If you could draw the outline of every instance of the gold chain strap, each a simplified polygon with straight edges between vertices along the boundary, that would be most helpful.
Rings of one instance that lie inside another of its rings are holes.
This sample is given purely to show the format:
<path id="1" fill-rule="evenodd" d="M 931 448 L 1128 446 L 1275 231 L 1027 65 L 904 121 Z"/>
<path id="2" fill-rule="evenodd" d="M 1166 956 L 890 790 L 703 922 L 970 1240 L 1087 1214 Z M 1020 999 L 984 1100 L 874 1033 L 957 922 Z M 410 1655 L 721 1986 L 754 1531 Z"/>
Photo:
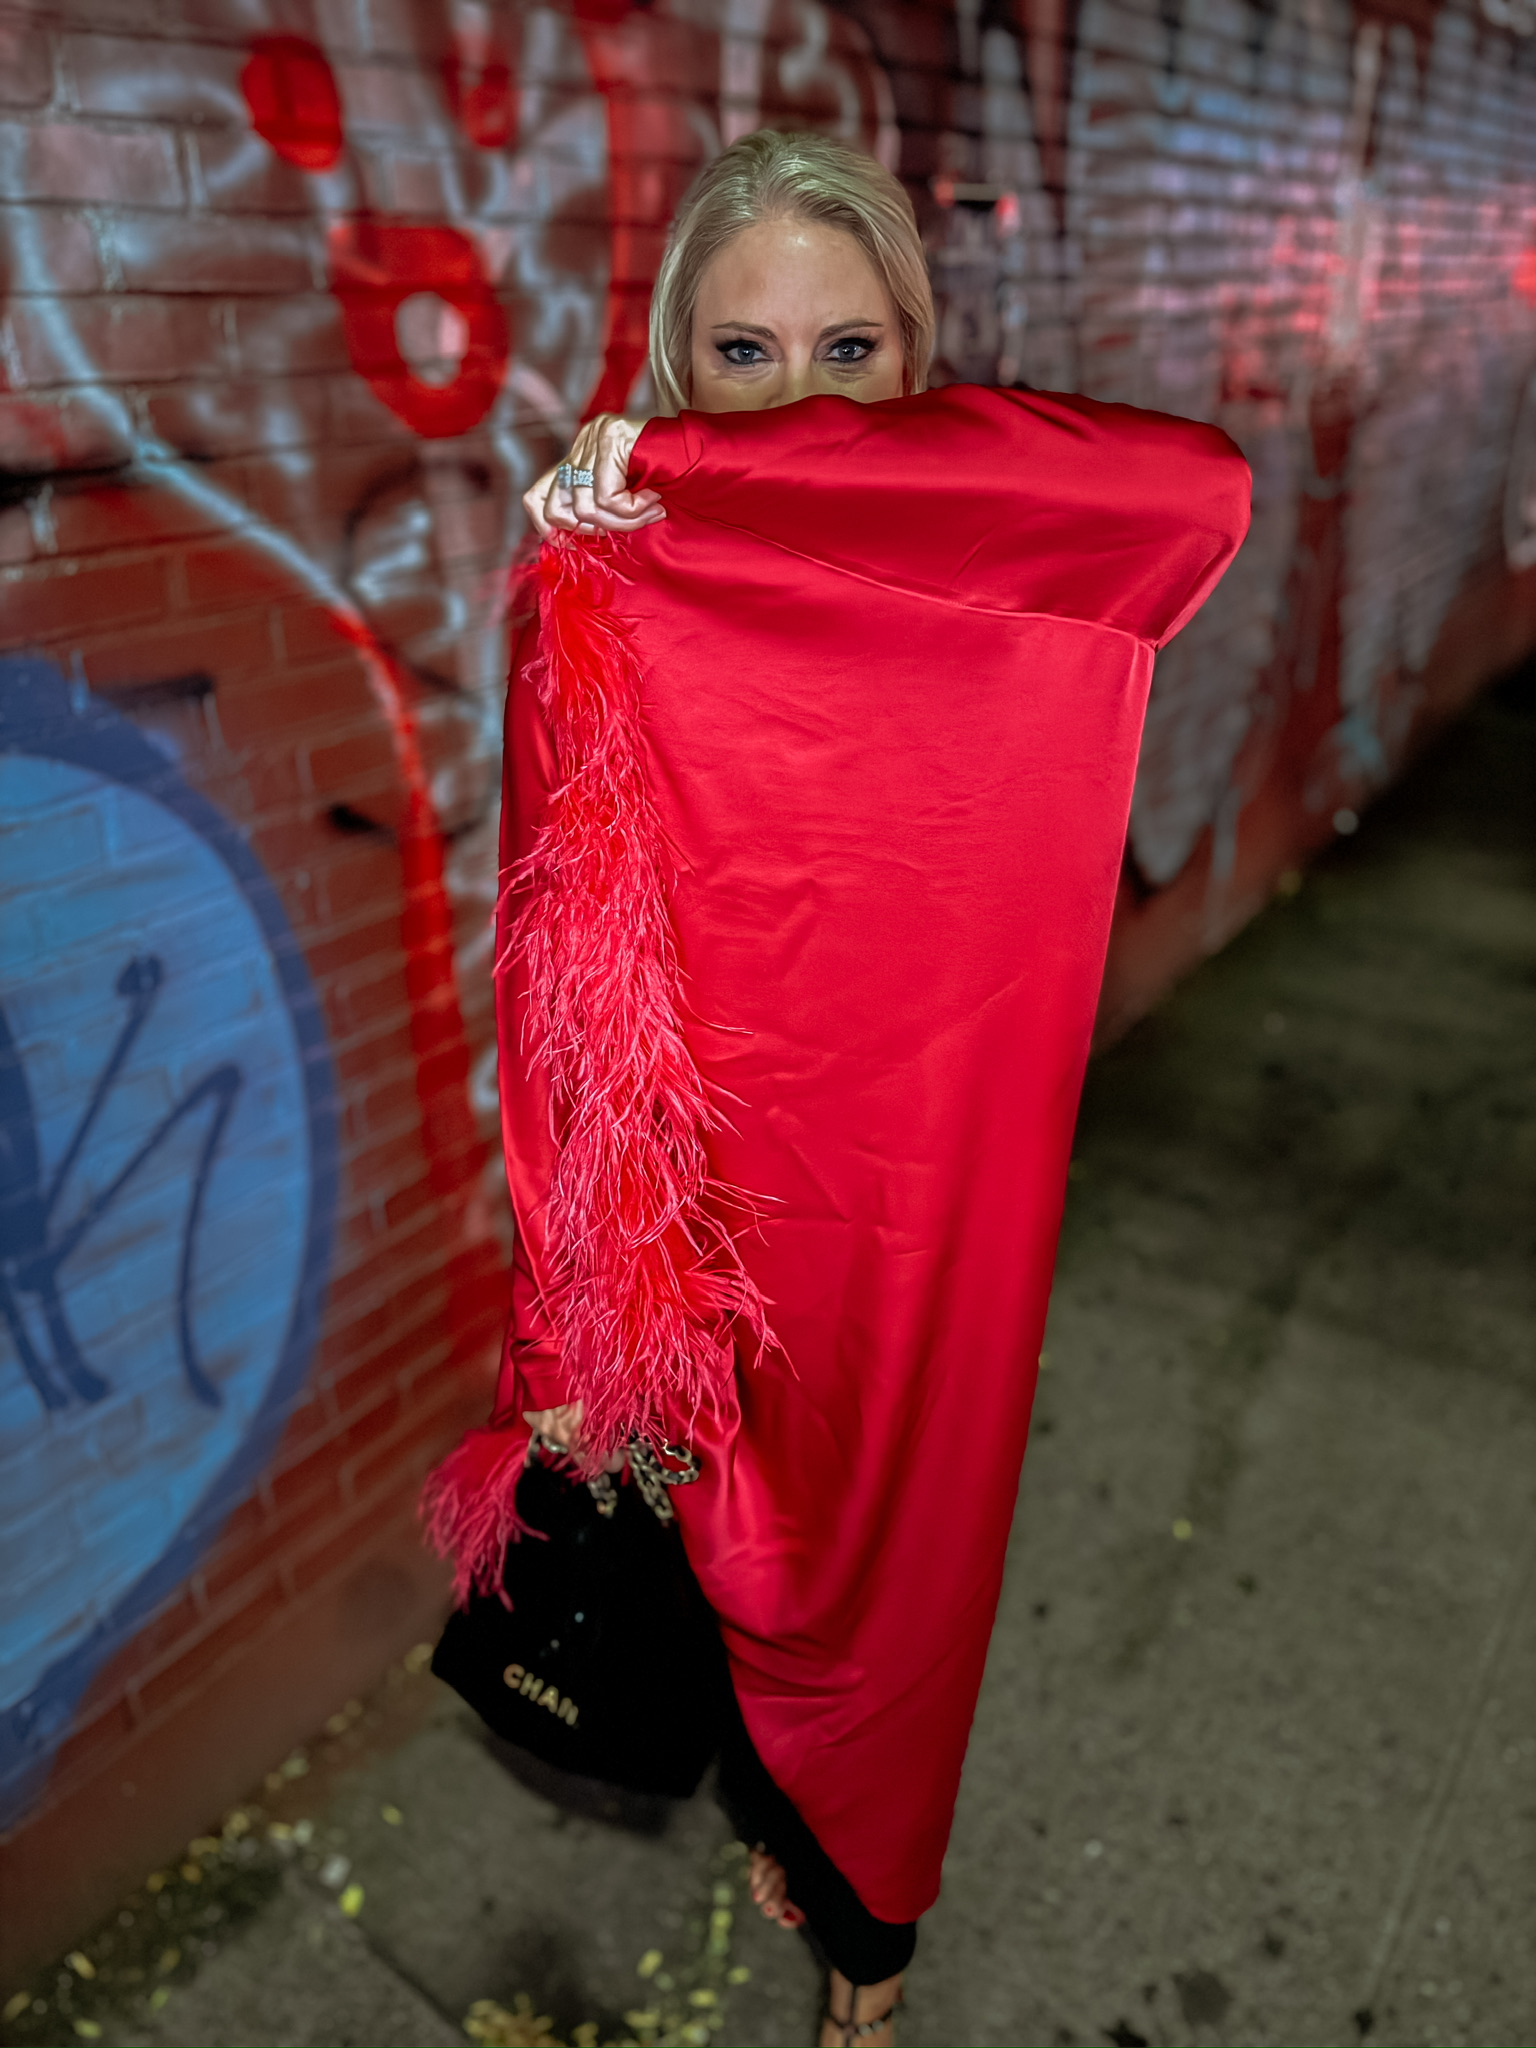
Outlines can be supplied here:
<path id="1" fill-rule="evenodd" d="M 663 1525 L 675 1521 L 675 1510 L 668 1494 L 671 1488 L 694 1483 L 700 1477 L 701 1465 L 697 1454 L 683 1444 L 666 1444 L 659 1454 L 645 1439 L 631 1438 L 627 1453 L 629 1467 L 642 1499 Z M 611 1519 L 616 1510 L 618 1498 L 612 1475 L 603 1471 L 586 1482 L 600 1516 Z M 542 1450 L 562 1458 L 570 1456 L 567 1447 L 537 1432 L 529 1444 L 529 1457 Z"/>

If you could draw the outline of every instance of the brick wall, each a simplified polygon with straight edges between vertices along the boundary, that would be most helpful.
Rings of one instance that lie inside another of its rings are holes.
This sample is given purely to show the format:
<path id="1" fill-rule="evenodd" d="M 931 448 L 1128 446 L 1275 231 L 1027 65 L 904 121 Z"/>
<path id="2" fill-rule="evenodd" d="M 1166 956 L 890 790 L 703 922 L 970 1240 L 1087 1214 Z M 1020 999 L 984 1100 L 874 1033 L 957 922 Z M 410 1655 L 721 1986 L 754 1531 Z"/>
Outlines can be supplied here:
<path id="1" fill-rule="evenodd" d="M 1536 637 L 1536 24 L 1527 0 L 651 0 L 100 0 L 0 8 L 0 822 L 6 867 L 0 1024 L 0 1624 L 7 1647 L 0 1725 L 9 1963 L 63 1939 L 435 1622 L 444 1588 L 410 1521 L 421 1472 L 487 1398 L 506 1251 L 487 1008 L 505 563 L 519 536 L 518 495 L 594 405 L 643 407 L 647 288 L 671 208 L 711 152 L 763 121 L 834 129 L 899 167 L 919 206 L 942 308 L 938 376 L 1075 388 L 1218 420 L 1254 463 L 1255 531 L 1231 575 L 1159 669 L 1105 1000 L 1113 1030 L 1257 908 L 1282 872 L 1356 817 L 1428 729 Z"/>

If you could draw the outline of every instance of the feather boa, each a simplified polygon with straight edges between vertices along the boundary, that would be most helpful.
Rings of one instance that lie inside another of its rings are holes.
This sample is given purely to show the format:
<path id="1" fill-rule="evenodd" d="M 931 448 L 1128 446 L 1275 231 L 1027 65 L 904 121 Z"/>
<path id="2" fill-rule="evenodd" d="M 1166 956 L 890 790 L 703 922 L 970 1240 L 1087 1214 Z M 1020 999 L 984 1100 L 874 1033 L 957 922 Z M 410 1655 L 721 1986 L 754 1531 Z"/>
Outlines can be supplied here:
<path id="1" fill-rule="evenodd" d="M 504 899 L 518 905 L 510 941 L 527 963 L 530 1050 L 548 1069 L 558 1146 L 548 1205 L 548 1252 L 555 1283 L 549 1306 L 572 1382 L 584 1404 L 580 1468 L 590 1474 L 637 1435 L 659 1446 L 702 1409 L 717 1410 L 733 1375 L 737 1333 L 772 1344 L 764 1303 L 718 1210 L 746 1199 L 710 1177 L 704 1136 L 724 1121 L 709 1099 L 680 1027 L 680 970 L 667 902 L 664 838 L 649 788 L 638 660 L 613 602 L 615 544 L 609 538 L 547 541 L 539 556 L 540 650 L 533 677 L 554 741 L 559 777 L 529 856 L 503 878 Z M 512 1504 L 528 1434 L 520 1428 L 473 1431 L 431 1478 L 425 1504 L 432 1541 L 458 1560 L 459 1588 L 496 1585 L 506 1541 L 524 1532 Z"/>

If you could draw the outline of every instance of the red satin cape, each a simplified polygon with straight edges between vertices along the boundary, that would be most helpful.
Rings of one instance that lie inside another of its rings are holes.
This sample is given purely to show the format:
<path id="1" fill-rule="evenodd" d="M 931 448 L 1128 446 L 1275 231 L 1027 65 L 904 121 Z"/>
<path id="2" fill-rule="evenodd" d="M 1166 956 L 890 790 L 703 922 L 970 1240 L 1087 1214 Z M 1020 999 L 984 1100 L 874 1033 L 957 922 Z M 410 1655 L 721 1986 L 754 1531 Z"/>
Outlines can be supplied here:
<path id="1" fill-rule="evenodd" d="M 707 1138 L 711 1169 L 756 1205 L 737 1242 L 780 1347 L 740 1360 L 720 1413 L 691 1418 L 704 1476 L 676 1497 L 689 1556 L 721 1621 L 745 1720 L 765 1764 L 877 1918 L 913 1920 L 934 1900 L 1001 1578 L 1028 1425 L 1072 1133 L 1106 947 L 1153 654 L 1203 603 L 1247 530 L 1248 470 L 1226 436 L 1200 424 L 1077 398 L 954 387 L 876 406 L 825 396 L 777 411 L 653 421 L 639 439 L 630 480 L 660 492 L 668 518 L 613 548 L 614 600 L 641 666 L 646 777 L 667 850 L 685 1038 L 707 1092 L 731 1120 Z M 519 1240 L 498 1423 L 578 1394 L 559 1352 L 546 1231 L 554 1147 L 547 1077 L 528 1029 L 526 975 L 512 946 L 497 969 L 503 1118 Z M 508 698 L 504 850 L 509 867 L 528 858 L 558 774 L 526 637 Z"/>

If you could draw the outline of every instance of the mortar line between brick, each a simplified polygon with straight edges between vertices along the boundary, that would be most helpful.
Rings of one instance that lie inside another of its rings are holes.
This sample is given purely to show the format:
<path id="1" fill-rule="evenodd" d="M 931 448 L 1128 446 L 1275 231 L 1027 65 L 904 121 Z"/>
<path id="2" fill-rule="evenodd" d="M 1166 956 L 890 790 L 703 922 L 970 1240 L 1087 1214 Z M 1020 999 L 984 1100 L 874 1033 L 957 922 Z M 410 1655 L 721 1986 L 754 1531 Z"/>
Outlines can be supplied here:
<path id="1" fill-rule="evenodd" d="M 1513 1636 L 1516 1622 L 1536 1588 L 1536 1535 L 1532 1535 L 1502 1606 L 1486 1636 L 1457 1734 L 1445 1756 L 1437 1784 L 1420 1817 L 1415 1838 L 1381 1930 L 1359 2010 L 1373 2013 L 1413 1908 L 1417 1902 L 1433 1850 L 1439 1846 L 1447 1820 L 1489 1708 L 1495 1677 Z"/>

